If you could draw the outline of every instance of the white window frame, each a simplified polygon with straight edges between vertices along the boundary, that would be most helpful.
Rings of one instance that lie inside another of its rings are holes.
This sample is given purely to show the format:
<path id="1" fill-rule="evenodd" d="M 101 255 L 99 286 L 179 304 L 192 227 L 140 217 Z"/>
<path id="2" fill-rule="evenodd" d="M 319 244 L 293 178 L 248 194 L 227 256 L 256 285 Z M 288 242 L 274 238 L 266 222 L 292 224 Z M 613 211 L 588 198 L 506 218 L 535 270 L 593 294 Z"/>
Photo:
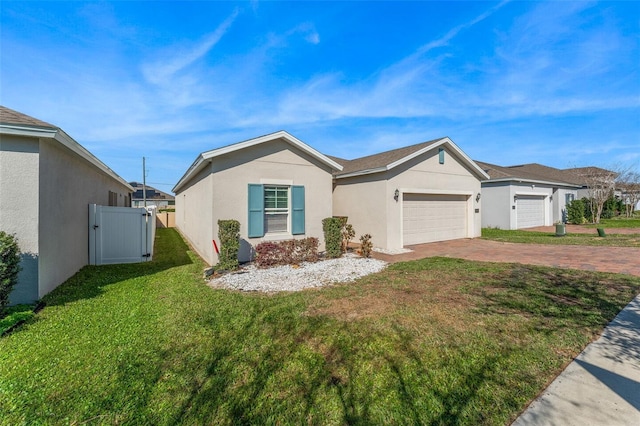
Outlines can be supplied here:
<path id="1" fill-rule="evenodd" d="M 289 235 L 291 231 L 291 186 L 283 184 L 263 184 L 264 210 L 264 215 L 286 214 L 286 230 L 270 231 L 268 229 L 266 216 L 265 219 L 265 236 L 272 235 Z M 287 198 L 287 208 L 279 207 L 267 207 L 267 202 L 266 198 L 268 190 L 272 190 L 276 189 L 276 205 L 277 203 L 277 194 L 278 190 L 286 190 Z"/>

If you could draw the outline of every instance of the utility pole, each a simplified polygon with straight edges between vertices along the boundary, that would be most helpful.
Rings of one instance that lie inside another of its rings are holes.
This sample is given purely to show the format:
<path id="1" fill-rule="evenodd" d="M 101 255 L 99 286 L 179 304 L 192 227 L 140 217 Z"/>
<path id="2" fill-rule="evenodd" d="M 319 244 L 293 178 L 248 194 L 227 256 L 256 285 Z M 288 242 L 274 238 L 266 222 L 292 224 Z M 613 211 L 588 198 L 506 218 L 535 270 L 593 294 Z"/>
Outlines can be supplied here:
<path id="1" fill-rule="evenodd" d="M 146 194 L 146 174 L 145 157 L 143 157 L 143 203 L 145 208 L 147 207 Z"/>

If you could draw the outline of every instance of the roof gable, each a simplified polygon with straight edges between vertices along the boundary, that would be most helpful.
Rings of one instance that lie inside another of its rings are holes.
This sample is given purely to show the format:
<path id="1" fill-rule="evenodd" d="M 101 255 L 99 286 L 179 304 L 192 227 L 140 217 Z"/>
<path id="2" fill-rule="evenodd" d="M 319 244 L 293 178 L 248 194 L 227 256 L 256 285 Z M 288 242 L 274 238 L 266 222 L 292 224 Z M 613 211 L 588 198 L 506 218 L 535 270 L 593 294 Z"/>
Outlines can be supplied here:
<path id="1" fill-rule="evenodd" d="M 56 142 L 63 146 L 111 178 L 119 182 L 133 192 L 133 188 L 121 177 L 95 156 L 80 144 L 58 127 L 43 121 L 3 106 L 0 106 L 0 134 L 7 134 L 39 138 Z"/>
<path id="2" fill-rule="evenodd" d="M 201 153 L 171 191 L 175 193 L 196 174 L 205 167 L 207 161 L 220 156 L 249 148 L 258 145 L 267 143 L 278 140 L 282 140 L 294 147 L 304 152 L 330 168 L 338 171 L 342 170 L 342 165 L 333 159 L 322 154 L 318 151 L 293 136 L 285 131 L 279 131 L 274 133 L 262 136 Z"/>
<path id="3" fill-rule="evenodd" d="M 344 167 L 342 171 L 335 174 L 336 179 L 344 178 L 387 171 L 392 169 L 406 162 L 438 147 L 446 145 L 456 154 L 460 161 L 472 170 L 480 179 L 490 177 L 454 143 L 447 137 L 443 138 L 437 139 L 376 154 L 348 161 L 344 159 Z"/>

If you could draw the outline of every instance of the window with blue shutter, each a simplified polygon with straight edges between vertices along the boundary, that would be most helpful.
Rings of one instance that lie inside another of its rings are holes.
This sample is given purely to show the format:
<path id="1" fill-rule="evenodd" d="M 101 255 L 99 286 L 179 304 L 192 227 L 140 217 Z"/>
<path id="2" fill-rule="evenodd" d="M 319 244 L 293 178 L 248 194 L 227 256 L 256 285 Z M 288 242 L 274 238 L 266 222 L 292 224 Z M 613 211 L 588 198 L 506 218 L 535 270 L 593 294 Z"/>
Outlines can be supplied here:
<path id="1" fill-rule="evenodd" d="M 264 236 L 264 192 L 263 185 L 259 184 L 248 184 L 248 237 L 252 238 Z"/>
<path id="2" fill-rule="evenodd" d="M 293 235 L 299 235 L 305 233 L 305 190 L 304 186 L 292 186 L 291 189 L 292 217 L 291 223 Z"/>

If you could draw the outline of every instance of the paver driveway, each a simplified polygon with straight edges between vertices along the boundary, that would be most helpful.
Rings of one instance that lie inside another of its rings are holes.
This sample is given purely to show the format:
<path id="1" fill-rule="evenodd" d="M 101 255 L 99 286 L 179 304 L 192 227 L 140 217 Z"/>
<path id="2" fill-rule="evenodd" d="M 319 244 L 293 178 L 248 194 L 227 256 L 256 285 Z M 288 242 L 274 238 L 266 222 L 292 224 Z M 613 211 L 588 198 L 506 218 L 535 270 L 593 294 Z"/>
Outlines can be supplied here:
<path id="1" fill-rule="evenodd" d="M 507 262 L 606 272 L 622 273 L 640 276 L 640 248 L 560 245 L 522 244 L 500 242 L 478 239 L 461 239 L 448 241 L 409 246 L 412 252 L 394 255 L 388 255 L 380 253 L 374 253 L 374 257 L 392 263 L 437 256 L 458 258 L 479 261 Z"/>

